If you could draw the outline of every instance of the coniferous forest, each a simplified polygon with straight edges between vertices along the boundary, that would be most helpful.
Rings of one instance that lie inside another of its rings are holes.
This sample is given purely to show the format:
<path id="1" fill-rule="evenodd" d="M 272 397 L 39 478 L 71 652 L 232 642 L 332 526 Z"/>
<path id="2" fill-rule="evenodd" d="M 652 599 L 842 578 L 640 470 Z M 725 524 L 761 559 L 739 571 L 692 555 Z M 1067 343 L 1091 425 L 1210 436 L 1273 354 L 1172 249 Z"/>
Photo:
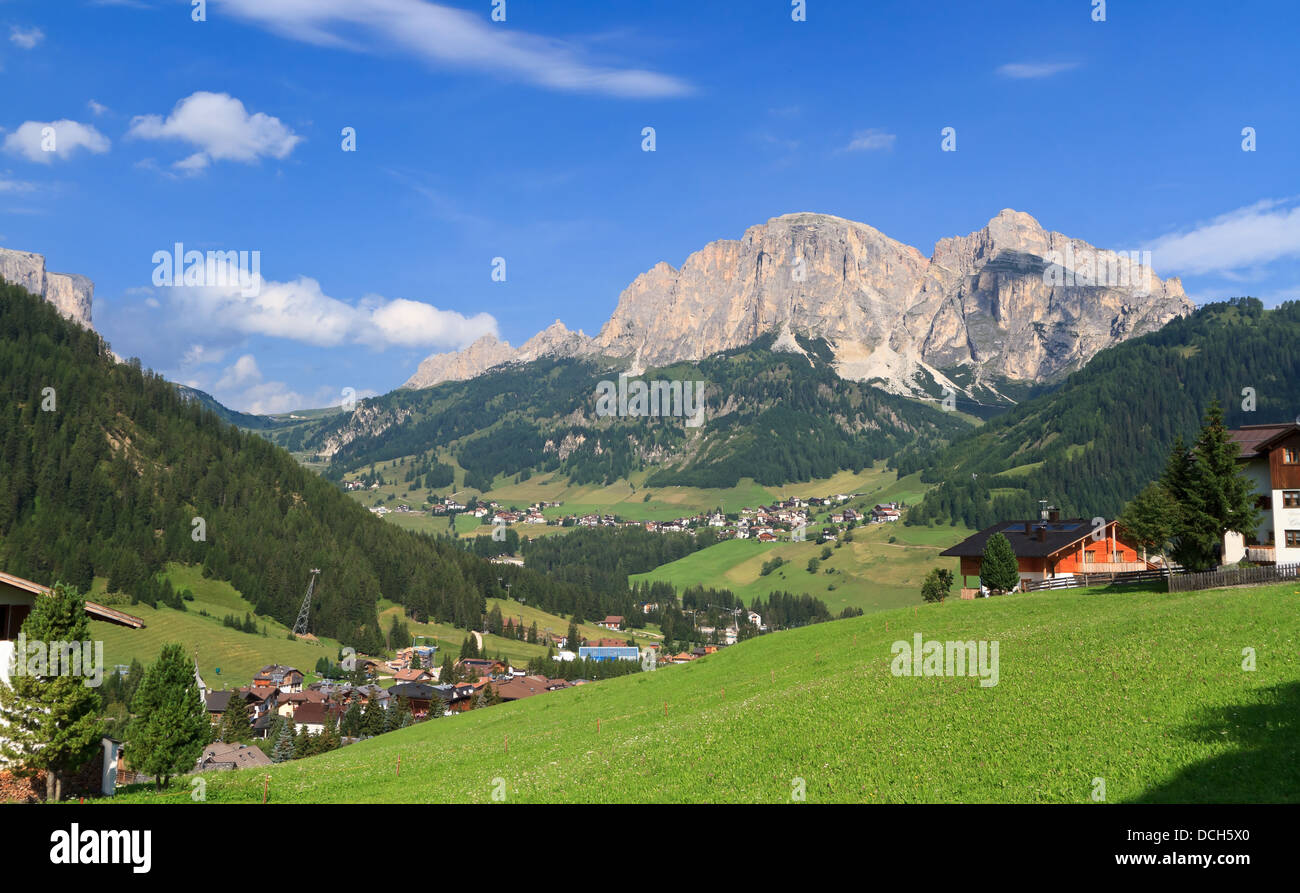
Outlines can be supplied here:
<path id="1" fill-rule="evenodd" d="M 1227 426 L 1289 422 L 1300 415 L 1300 302 L 1287 302 L 1269 311 L 1254 297 L 1209 304 L 1155 332 L 1104 350 L 1049 393 L 1025 402 L 939 450 L 907 449 L 894 462 L 901 475 L 919 471 L 922 481 L 939 484 L 907 516 L 908 523 L 963 524 L 976 530 L 1003 519 L 1035 517 L 1040 498 L 1057 506 L 1068 516 L 1115 518 L 1130 499 L 1160 475 L 1176 437 L 1194 440 L 1206 409 L 1216 397 L 1223 406 Z"/>
<path id="2" fill-rule="evenodd" d="M 322 570 L 312 605 L 310 632 L 336 637 L 366 652 L 383 649 L 383 635 L 377 627 L 376 601 L 383 596 L 401 603 L 415 616 L 467 627 L 480 625 L 487 595 L 500 594 L 499 569 L 450 541 L 404 531 L 371 515 L 327 480 L 300 466 L 289 453 L 255 434 L 243 432 L 135 361 L 118 363 L 99 334 L 62 319 L 52 305 L 18 287 L 0 283 L 0 569 L 47 584 L 60 579 L 88 592 L 94 577 L 107 577 L 110 591 L 172 602 L 155 578 L 169 560 L 201 565 L 208 576 L 230 581 L 261 613 L 292 626 L 313 567 Z M 570 589 L 533 572 L 516 568 L 509 575 L 527 590 Z"/>

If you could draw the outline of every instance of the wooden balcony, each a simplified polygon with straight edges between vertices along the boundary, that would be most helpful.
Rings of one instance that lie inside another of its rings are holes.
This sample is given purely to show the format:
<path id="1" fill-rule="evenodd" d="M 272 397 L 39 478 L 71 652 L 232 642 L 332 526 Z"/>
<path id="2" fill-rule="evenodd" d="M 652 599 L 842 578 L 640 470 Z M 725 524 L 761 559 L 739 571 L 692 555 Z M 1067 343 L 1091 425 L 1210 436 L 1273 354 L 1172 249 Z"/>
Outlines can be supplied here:
<path id="1" fill-rule="evenodd" d="M 1075 573 L 1079 575 L 1106 575 L 1151 570 L 1152 566 L 1143 561 L 1126 562 L 1120 561 L 1105 562 L 1105 561 L 1083 563 Z"/>

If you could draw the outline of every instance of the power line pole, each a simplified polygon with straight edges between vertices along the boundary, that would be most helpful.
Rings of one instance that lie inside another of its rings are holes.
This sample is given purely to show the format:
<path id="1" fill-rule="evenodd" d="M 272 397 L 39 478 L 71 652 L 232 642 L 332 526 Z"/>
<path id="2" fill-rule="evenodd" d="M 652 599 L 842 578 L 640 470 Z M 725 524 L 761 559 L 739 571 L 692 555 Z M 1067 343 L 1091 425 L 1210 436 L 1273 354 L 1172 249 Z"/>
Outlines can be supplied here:
<path id="1" fill-rule="evenodd" d="M 297 619 L 294 626 L 293 631 L 294 635 L 298 636 L 306 634 L 308 625 L 309 615 L 309 610 L 317 577 L 320 573 L 320 569 L 312 569 L 310 572 L 312 575 Z"/>

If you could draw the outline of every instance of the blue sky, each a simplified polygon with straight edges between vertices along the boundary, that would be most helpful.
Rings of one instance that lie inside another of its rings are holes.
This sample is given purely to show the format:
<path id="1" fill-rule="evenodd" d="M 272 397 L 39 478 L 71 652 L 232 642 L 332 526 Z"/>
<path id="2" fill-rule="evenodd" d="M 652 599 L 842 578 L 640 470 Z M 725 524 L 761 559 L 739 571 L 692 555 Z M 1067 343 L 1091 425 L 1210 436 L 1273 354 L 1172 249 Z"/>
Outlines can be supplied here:
<path id="1" fill-rule="evenodd" d="M 807 0 L 805 21 L 793 21 L 790 0 L 564 0 L 505 0 L 505 22 L 492 22 L 493 0 L 207 0 L 206 21 L 194 22 L 190 0 L 0 0 L 0 246 L 46 254 L 51 270 L 82 273 L 96 281 L 95 323 L 117 350 L 242 410 L 271 411 L 336 402 L 345 387 L 364 395 L 398 387 L 427 353 L 460 347 L 489 330 L 517 345 L 556 318 L 594 335 L 631 279 L 663 259 L 678 266 L 692 250 L 783 213 L 815 210 L 866 222 L 929 255 L 936 239 L 975 231 L 1005 206 L 1031 213 L 1045 226 L 1114 250 L 1151 249 L 1158 276 L 1179 275 L 1196 301 L 1253 293 L 1271 303 L 1300 296 L 1300 83 L 1294 62 L 1300 7 L 1296 2 L 1107 2 L 1104 21 L 1093 21 L 1094 0 L 917 3 Z M 181 241 L 187 249 L 260 251 L 260 295 L 154 286 L 154 255 Z M 957 152 L 941 152 L 942 128 L 956 128 Z M 642 127 L 656 128 L 656 152 L 642 152 Z M 342 151 L 342 128 L 356 128 L 356 152 Z M 1255 128 L 1256 152 L 1242 151 L 1243 127 Z M 506 259 L 506 281 L 492 281 L 494 257 Z M 57 135 L 53 152 L 40 144 L 44 126 Z"/>

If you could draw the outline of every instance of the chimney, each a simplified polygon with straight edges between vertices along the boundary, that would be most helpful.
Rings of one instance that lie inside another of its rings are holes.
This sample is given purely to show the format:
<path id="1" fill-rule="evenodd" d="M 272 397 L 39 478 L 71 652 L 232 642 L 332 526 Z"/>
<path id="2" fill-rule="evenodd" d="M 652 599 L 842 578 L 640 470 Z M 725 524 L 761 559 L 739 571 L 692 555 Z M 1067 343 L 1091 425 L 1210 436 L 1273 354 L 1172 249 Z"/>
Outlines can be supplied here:
<path id="1" fill-rule="evenodd" d="M 1060 510 L 1054 507 L 1049 507 L 1049 520 L 1053 522 L 1058 522 L 1060 519 Z"/>
<path id="2" fill-rule="evenodd" d="M 1046 499 L 1039 499 L 1040 511 L 1040 520 L 1044 521 L 1048 520 L 1048 507 Z"/>
<path id="3" fill-rule="evenodd" d="M 1046 527 L 1041 526 L 1037 528 L 1037 537 L 1039 542 L 1045 542 L 1046 532 Z"/>

